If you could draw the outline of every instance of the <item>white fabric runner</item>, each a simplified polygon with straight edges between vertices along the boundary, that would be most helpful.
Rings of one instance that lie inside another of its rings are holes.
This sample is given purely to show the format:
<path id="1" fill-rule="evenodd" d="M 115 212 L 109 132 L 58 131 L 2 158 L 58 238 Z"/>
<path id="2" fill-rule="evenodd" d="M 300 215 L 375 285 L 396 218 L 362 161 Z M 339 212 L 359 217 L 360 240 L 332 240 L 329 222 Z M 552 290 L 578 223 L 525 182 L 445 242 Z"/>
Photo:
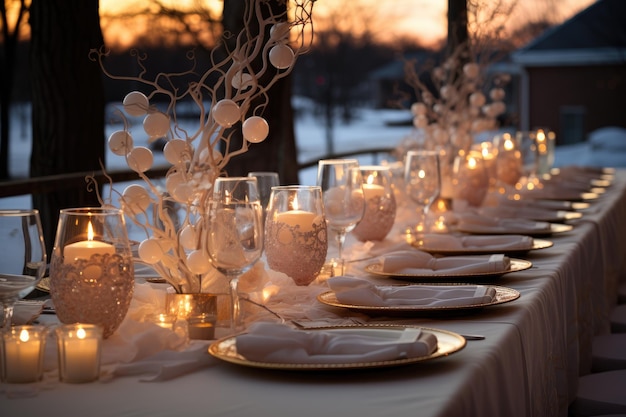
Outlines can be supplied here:
<path id="1" fill-rule="evenodd" d="M 489 303 L 495 299 L 496 291 L 494 287 L 482 285 L 414 285 L 392 286 L 378 286 L 364 279 L 345 276 L 340 276 L 327 279 L 328 286 L 334 291 L 338 301 L 345 304 L 373 306 L 426 306 L 430 307 L 445 306 L 465 306 Z"/>
<path id="2" fill-rule="evenodd" d="M 354 363 L 391 360 L 427 356 L 437 348 L 437 336 L 417 328 L 407 328 L 401 331 L 390 329 L 357 329 L 300 330 L 281 324 L 265 322 L 258 322 L 250 326 L 247 333 L 236 336 L 237 352 L 249 360 L 273 363 L 293 363 L 297 364 L 324 363 Z"/>

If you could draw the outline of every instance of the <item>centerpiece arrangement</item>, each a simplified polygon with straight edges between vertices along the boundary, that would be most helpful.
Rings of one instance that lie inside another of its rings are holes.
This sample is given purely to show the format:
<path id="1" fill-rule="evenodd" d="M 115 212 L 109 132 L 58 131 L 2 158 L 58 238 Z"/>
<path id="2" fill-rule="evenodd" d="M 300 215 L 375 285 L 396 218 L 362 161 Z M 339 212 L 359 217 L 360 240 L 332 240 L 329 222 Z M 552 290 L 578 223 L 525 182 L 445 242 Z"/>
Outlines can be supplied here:
<path id="1" fill-rule="evenodd" d="M 123 100 L 124 129 L 110 135 L 108 145 L 114 154 L 124 158 L 129 166 L 145 183 L 130 185 L 121 192 L 113 190 L 126 217 L 146 235 L 138 242 L 137 253 L 140 261 L 149 265 L 179 293 L 199 293 L 209 281 L 220 279 L 221 275 L 211 264 L 207 245 L 209 229 L 209 201 L 212 195 L 214 181 L 225 174 L 225 167 L 233 157 L 246 152 L 252 144 L 261 142 L 268 137 L 270 127 L 263 116 L 268 103 L 268 91 L 277 81 L 290 73 L 298 56 L 307 50 L 312 40 L 312 0 L 294 0 L 285 9 L 289 11 L 276 14 L 269 1 L 247 2 L 244 29 L 238 34 L 225 33 L 222 45 L 218 45 L 211 53 L 211 67 L 200 72 L 194 53 L 189 53 L 189 70 L 179 73 L 159 73 L 153 78 L 148 78 L 143 56 L 136 55 L 138 74 L 130 76 L 113 74 L 107 70 L 103 58 L 107 55 L 106 51 L 92 50 L 92 59 L 97 60 L 108 77 L 119 80 L 131 80 L 143 86 L 146 93 L 132 90 Z M 129 130 L 128 116 L 143 117 L 143 128 L 150 141 L 165 139 L 164 156 L 171 166 L 166 175 L 164 188 L 150 179 L 147 174 L 153 163 L 153 153 L 146 147 L 136 146 Z M 188 128 L 179 123 L 182 112 L 189 113 L 189 105 L 198 113 L 198 126 Z M 113 196 L 99 198 L 103 206 L 114 205 Z M 238 143 L 234 138 L 240 127 L 244 140 Z M 185 90 L 177 87 L 182 79 L 187 82 Z M 234 47 L 228 48 L 225 43 L 229 37 Z M 156 106 L 165 101 L 165 110 Z"/>

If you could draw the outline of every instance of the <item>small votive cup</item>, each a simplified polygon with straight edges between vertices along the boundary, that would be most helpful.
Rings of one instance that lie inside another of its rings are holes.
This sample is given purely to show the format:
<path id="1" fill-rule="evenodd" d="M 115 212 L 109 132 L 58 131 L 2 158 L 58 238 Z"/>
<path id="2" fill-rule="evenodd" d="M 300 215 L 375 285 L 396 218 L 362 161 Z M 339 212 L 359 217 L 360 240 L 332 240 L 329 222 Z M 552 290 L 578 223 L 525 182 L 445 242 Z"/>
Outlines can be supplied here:
<path id="1" fill-rule="evenodd" d="M 201 314 L 196 316 L 191 316 L 187 318 L 188 334 L 190 339 L 203 340 L 212 340 L 215 336 L 215 332 L 216 316 L 209 314 Z"/>
<path id="2" fill-rule="evenodd" d="M 43 375 L 43 357 L 47 331 L 44 326 L 22 325 L 10 327 L 2 331 L 2 342 L 0 348 L 2 380 L 7 383 L 30 383 L 40 381 Z"/>
<path id="3" fill-rule="evenodd" d="M 57 338 L 58 352 L 59 377 L 62 382 L 73 383 L 82 383 L 95 381 L 99 378 L 100 368 L 100 362 L 103 334 L 103 328 L 98 325 L 77 323 L 64 325 L 57 327 L 55 331 Z"/>
<path id="4" fill-rule="evenodd" d="M 145 321 L 153 323 L 165 329 L 174 330 L 174 326 L 177 320 L 177 316 L 172 314 L 160 313 L 155 314 L 150 314 L 145 317 Z"/>
<path id="5" fill-rule="evenodd" d="M 166 309 L 167 315 L 170 315 L 180 320 L 186 320 L 188 329 L 189 338 L 194 339 L 209 340 L 213 338 L 217 315 L 218 315 L 217 295 L 210 293 L 190 293 L 186 294 L 172 293 L 166 293 Z"/>

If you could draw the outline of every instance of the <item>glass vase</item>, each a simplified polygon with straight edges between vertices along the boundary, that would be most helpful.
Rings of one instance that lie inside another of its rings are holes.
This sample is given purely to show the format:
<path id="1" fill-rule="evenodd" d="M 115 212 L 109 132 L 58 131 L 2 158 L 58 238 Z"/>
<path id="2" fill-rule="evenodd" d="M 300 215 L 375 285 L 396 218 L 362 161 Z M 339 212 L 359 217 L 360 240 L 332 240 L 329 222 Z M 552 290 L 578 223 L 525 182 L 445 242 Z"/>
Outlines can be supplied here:
<path id="1" fill-rule="evenodd" d="M 78 208 L 61 210 L 50 265 L 50 292 L 59 320 L 63 323 L 87 323 L 100 325 L 103 329 L 103 337 L 109 337 L 119 326 L 127 313 L 133 293 L 134 277 L 132 255 L 122 212 L 116 209 L 104 208 Z"/>

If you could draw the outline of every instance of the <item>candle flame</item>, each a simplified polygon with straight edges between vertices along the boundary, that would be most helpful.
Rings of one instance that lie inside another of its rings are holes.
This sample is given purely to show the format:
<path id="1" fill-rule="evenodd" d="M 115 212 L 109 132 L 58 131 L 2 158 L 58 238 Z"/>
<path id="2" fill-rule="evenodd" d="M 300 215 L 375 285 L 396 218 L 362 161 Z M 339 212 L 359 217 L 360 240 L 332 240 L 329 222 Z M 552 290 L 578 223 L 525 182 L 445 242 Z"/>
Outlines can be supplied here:
<path id="1" fill-rule="evenodd" d="M 367 184 L 372 185 L 370 184 L 374 184 L 375 178 L 374 174 L 369 174 L 367 180 Z"/>
<path id="2" fill-rule="evenodd" d="M 538 142 L 542 142 L 546 140 L 546 136 L 543 130 L 538 130 L 536 139 Z"/>
<path id="3" fill-rule="evenodd" d="M 294 197 L 291 204 L 292 210 L 299 210 L 299 203 L 297 195 L 294 195 Z"/>
<path id="4" fill-rule="evenodd" d="M 21 342 L 28 342 L 28 341 L 30 338 L 28 330 L 24 329 L 22 329 L 19 335 L 19 338 Z"/>
<path id="5" fill-rule="evenodd" d="M 89 221 L 87 231 L 87 237 L 88 241 L 93 241 L 94 237 L 94 232 L 93 227 L 91 221 Z"/>
<path id="6" fill-rule="evenodd" d="M 513 140 L 509 137 L 508 136 L 505 140 L 504 144 L 504 148 L 506 151 L 510 151 L 514 149 L 514 144 Z"/>
<path id="7" fill-rule="evenodd" d="M 477 162 L 476 158 L 472 157 L 471 156 L 468 160 L 468 165 L 469 169 L 475 169 L 477 166 Z"/>
<path id="8" fill-rule="evenodd" d="M 76 337 L 79 339 L 85 339 L 86 337 L 86 332 L 81 326 L 76 332 Z"/>

